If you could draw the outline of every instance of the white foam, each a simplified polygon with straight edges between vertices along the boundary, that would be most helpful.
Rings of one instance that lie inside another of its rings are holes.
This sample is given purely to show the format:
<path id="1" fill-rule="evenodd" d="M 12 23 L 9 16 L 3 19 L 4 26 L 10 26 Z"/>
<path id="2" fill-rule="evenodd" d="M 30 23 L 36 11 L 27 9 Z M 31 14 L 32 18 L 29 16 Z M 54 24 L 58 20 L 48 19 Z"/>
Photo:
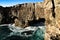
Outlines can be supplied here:
<path id="1" fill-rule="evenodd" d="M 31 30 L 35 32 L 38 28 L 43 29 L 45 28 L 43 28 L 44 26 L 33 27 L 31 26 L 24 28 L 19 27 L 15 27 L 15 24 L 11 24 L 13 25 L 9 24 L 9 29 L 14 32 L 10 33 L 10 35 L 14 35 L 15 34 L 22 36 L 27 36 L 25 37 L 31 36 L 33 35 L 23 35 L 21 34 L 22 32 Z"/>

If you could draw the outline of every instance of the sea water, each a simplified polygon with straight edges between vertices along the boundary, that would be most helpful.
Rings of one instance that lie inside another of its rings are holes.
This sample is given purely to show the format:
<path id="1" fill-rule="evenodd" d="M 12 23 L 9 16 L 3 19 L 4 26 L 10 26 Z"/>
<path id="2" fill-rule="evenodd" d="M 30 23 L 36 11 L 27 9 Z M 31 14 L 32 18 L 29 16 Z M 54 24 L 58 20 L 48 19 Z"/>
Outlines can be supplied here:
<path id="1" fill-rule="evenodd" d="M 0 26 L 0 40 L 44 40 L 45 32 L 45 26 L 31 26 L 24 28 L 19 28 L 14 26 L 13 27 L 10 23 L 9 26 Z"/>

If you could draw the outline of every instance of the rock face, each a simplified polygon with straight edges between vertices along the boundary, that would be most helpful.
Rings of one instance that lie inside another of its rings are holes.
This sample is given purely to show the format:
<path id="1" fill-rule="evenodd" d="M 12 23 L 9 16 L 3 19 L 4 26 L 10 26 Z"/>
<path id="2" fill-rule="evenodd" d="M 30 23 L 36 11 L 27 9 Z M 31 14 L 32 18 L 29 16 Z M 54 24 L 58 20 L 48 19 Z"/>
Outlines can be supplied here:
<path id="1" fill-rule="evenodd" d="M 50 0 L 45 0 L 44 5 L 44 11 L 46 22 L 48 22 L 47 26 L 49 24 L 50 24 L 51 20 L 52 22 L 53 18 L 52 14 L 53 8 L 52 1 Z M 50 22 L 49 22 L 49 21 L 50 21 Z"/>
<path id="2" fill-rule="evenodd" d="M 43 4 L 39 2 L 40 3 L 28 3 L 27 5 L 27 3 L 19 5 L 20 6 L 13 7 L 11 11 L 12 11 L 13 16 L 16 16 L 20 22 L 21 24 L 21 21 L 23 25 L 24 23 L 24 26 L 28 26 L 28 21 L 37 20 L 40 18 L 44 18 L 44 10 L 42 6 Z M 40 6 L 41 6 L 41 7 L 40 8 Z"/>
<path id="3" fill-rule="evenodd" d="M 30 21 L 34 19 L 34 13 L 33 15 L 34 7 L 33 3 L 30 3 L 26 4 L 21 4 L 21 8 L 20 6 L 16 11 L 18 12 L 16 14 L 18 15 L 16 15 L 20 21 L 21 22 L 23 23 L 21 24 L 27 25 L 28 23 L 28 21 Z M 18 11 L 18 9 L 19 9 L 19 10 Z"/>
<path id="4" fill-rule="evenodd" d="M 52 4 L 52 0 L 46 0 L 44 1 L 44 14 L 45 14 L 45 19 L 46 21 L 45 21 L 45 25 L 46 25 L 46 33 L 45 33 L 45 40 L 50 40 L 50 36 L 52 34 L 53 31 L 52 31 L 52 27 L 50 27 L 54 25 L 54 23 L 53 23 L 53 19 L 55 19 L 53 18 L 52 13 L 53 13 L 53 4 Z M 52 32 L 51 31 L 52 31 Z"/>
<path id="5" fill-rule="evenodd" d="M 56 15 L 54 16 L 56 16 L 55 20 L 56 22 L 56 26 L 58 29 L 57 35 L 58 33 L 60 35 L 60 0 L 56 1 L 58 0 L 54 0 L 55 7 L 55 11 Z M 60 36 L 59 38 L 59 40 L 60 40 Z"/>
<path id="6" fill-rule="evenodd" d="M 56 20 L 55 18 L 57 26 L 60 28 L 60 0 L 56 1 L 58 0 L 54 0 L 55 6 L 55 10 L 56 16 L 55 14 L 56 18 Z"/>
<path id="7" fill-rule="evenodd" d="M 45 21 L 46 25 L 46 31 L 45 36 L 45 40 L 60 40 L 60 14 L 59 16 L 60 12 L 59 9 L 60 11 L 60 3 L 59 5 L 60 0 L 56 1 L 58 0 L 45 0 L 44 6 L 45 4 L 44 9 L 45 7 L 44 14 L 47 13 L 45 16 L 46 22 Z M 49 11 L 48 12 L 48 10 L 49 10 Z"/>
<path id="8" fill-rule="evenodd" d="M 60 14 L 60 0 L 57 1 L 57 0 L 44 0 L 44 2 L 38 2 L 38 3 L 24 3 L 24 4 L 19 4 L 11 7 L 2 7 L 0 6 L 0 24 L 2 24 L 5 23 L 6 24 L 6 23 L 14 23 L 15 24 L 15 26 L 19 26 L 19 27 L 25 27 L 29 25 L 29 21 L 39 20 L 40 18 L 44 18 L 45 19 L 45 25 L 46 25 L 46 33 L 45 34 L 46 36 L 45 36 L 45 40 L 55 40 L 56 39 L 56 40 L 60 40 L 60 15 L 59 14 Z M 57 36 L 58 36 L 58 37 Z M 57 39 L 58 38 L 58 39 Z"/>
<path id="9" fill-rule="evenodd" d="M 40 18 L 45 18 L 44 12 L 43 3 L 44 2 L 37 2 L 35 5 L 35 16 L 37 20 Z"/>
<path id="10" fill-rule="evenodd" d="M 28 3 L 20 4 L 10 7 L 2 7 L 3 9 L 2 8 L 2 13 L 3 13 L 1 17 L 3 16 L 4 17 L 0 19 L 3 19 L 1 21 L 2 23 L 1 24 L 16 23 L 15 24 L 15 26 L 24 26 L 22 27 L 28 26 L 28 22 L 33 20 L 37 20 L 41 18 L 44 18 L 44 14 L 43 3 L 41 2 L 42 3 L 38 2 L 39 3 Z M 0 15 L 1 15 L 1 14 L 0 13 Z"/>

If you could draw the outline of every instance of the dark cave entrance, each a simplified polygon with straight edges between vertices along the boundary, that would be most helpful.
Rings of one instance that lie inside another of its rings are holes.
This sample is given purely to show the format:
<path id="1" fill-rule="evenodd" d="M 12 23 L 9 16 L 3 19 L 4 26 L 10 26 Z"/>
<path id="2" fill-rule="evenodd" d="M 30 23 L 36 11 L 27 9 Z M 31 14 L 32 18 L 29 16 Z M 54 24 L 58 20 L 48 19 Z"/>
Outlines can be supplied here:
<path id="1" fill-rule="evenodd" d="M 40 18 L 39 20 L 35 20 L 27 22 L 29 23 L 29 26 L 45 26 L 45 18 Z"/>

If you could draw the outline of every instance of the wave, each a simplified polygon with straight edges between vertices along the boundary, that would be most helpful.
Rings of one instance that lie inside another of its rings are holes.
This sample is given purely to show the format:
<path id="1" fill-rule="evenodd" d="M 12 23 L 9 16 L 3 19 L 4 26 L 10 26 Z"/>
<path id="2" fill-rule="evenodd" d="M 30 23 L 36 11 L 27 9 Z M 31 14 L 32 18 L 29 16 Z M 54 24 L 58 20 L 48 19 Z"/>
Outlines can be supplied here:
<path id="1" fill-rule="evenodd" d="M 8 26 L 4 25 L 6 26 L 0 26 L 0 31 L 1 29 L 0 33 L 1 37 L 0 35 L 0 40 L 10 40 L 11 38 L 11 40 L 15 39 L 16 40 L 21 40 L 19 39 L 24 40 L 43 40 L 44 38 L 45 30 L 45 26 L 33 26 L 35 27 L 31 26 L 25 28 L 17 27 L 13 26 L 16 24 L 11 25 L 13 24 L 8 24 Z"/>

